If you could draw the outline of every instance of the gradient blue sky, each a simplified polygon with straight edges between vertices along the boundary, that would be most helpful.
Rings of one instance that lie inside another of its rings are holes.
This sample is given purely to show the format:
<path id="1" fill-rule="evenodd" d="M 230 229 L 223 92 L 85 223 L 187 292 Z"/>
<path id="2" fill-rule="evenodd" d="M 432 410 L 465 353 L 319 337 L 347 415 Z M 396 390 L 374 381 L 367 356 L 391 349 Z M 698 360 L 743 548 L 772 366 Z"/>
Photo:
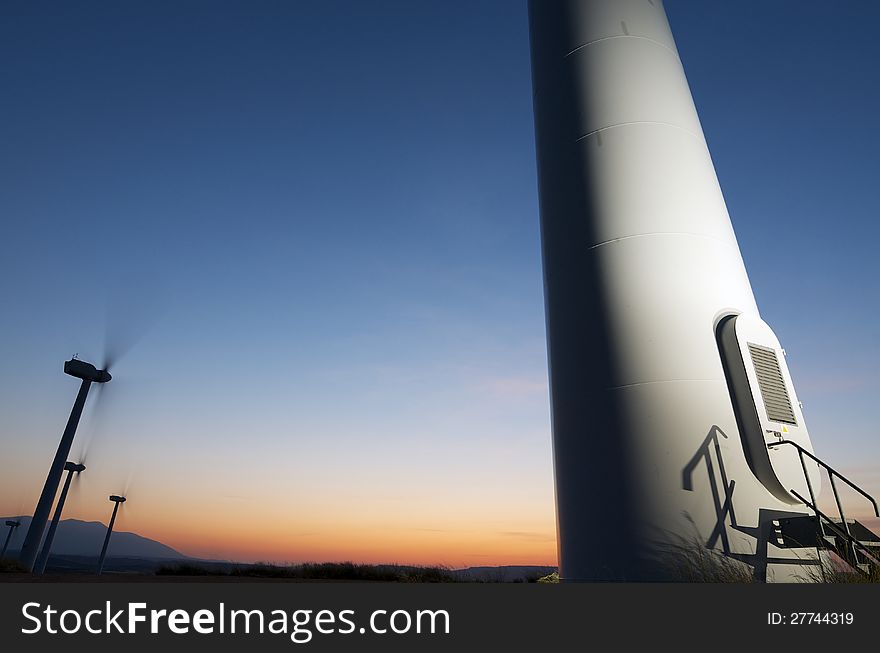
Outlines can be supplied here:
<path id="1" fill-rule="evenodd" d="M 75 381 L 61 374 L 61 363 L 73 353 L 100 362 L 106 324 L 115 340 L 138 340 L 116 367 L 99 415 L 87 413 L 74 452 L 90 441 L 88 470 L 68 515 L 105 520 L 110 491 L 130 492 L 123 525 L 194 554 L 253 559 L 347 558 L 431 562 L 454 564 L 555 562 L 554 519 L 526 2 L 491 0 L 460 2 L 150 2 L 9 2 L 0 3 L 0 213 L 2 220 L 0 370 L 0 514 L 31 511 L 75 393 Z M 717 3 L 668 0 L 666 6 L 762 313 L 783 341 L 817 452 L 880 494 L 880 442 L 874 411 L 880 391 L 877 201 L 880 99 L 877 3 L 804 1 Z M 250 538 L 239 536 L 242 519 L 273 524 Z"/>

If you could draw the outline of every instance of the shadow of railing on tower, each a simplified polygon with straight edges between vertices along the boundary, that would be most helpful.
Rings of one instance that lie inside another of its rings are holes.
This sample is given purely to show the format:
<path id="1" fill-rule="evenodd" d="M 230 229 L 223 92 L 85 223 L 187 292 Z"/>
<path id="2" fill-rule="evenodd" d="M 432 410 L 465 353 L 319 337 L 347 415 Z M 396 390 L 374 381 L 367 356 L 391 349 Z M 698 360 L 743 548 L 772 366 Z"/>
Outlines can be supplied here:
<path id="1" fill-rule="evenodd" d="M 733 494 L 736 482 L 728 479 L 719 440 L 719 435 L 724 438 L 729 438 L 719 426 L 713 425 L 698 450 L 682 471 L 682 486 L 685 490 L 694 491 L 693 476 L 695 470 L 702 460 L 705 464 L 716 515 L 716 523 L 706 543 L 706 547 L 714 549 L 720 539 L 721 549 L 726 555 L 731 553 L 726 522 L 729 515 L 732 528 L 736 526 L 736 517 L 733 505 Z M 718 475 L 716 473 L 712 458 L 713 452 L 717 461 Z M 719 480 L 721 487 L 719 491 Z M 722 492 L 724 498 L 722 503 Z"/>
<path id="2" fill-rule="evenodd" d="M 736 481 L 729 478 L 725 467 L 720 438 L 728 439 L 727 434 L 718 425 L 712 425 L 700 447 L 682 470 L 682 486 L 684 490 L 695 491 L 695 471 L 703 464 L 706 470 L 709 487 L 715 513 L 715 523 L 708 537 L 704 539 L 691 515 L 684 515 L 694 525 L 698 540 L 707 549 L 714 550 L 721 554 L 752 566 L 755 581 L 766 581 L 768 565 L 775 564 L 802 565 L 814 565 L 818 562 L 812 558 L 778 558 L 769 556 L 769 544 L 778 540 L 777 527 L 779 520 L 790 517 L 803 516 L 805 512 L 793 512 L 759 508 L 756 526 L 743 526 L 737 522 L 733 500 Z M 728 527 L 755 539 L 754 553 L 744 553 L 731 550 Z"/>

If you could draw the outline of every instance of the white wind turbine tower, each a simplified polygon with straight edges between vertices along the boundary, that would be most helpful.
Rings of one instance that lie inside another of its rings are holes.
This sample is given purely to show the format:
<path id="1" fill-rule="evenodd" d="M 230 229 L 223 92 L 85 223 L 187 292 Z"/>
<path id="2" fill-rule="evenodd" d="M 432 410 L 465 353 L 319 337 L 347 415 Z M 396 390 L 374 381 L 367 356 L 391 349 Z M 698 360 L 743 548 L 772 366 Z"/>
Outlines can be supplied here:
<path id="1" fill-rule="evenodd" d="M 830 546 L 859 570 L 878 561 L 864 543 L 873 536 L 846 518 L 836 487 L 848 483 L 879 511 L 870 497 L 816 457 L 779 340 L 760 315 L 661 0 L 529 0 L 529 14 L 553 432 L 560 570 L 563 580 L 671 580 L 670 558 L 682 544 L 694 541 L 751 565 L 757 578 L 791 578 L 803 559 L 815 564 L 816 546 Z M 822 469 L 838 501 L 839 517 L 825 516 L 816 504 Z"/>

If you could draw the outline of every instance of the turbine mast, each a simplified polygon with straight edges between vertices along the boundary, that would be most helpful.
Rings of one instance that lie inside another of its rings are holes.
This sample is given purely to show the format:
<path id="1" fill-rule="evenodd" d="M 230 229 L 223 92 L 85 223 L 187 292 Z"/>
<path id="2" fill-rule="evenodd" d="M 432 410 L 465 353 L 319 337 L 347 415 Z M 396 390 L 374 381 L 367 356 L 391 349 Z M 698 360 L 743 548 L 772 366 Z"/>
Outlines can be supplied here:
<path id="1" fill-rule="evenodd" d="M 120 504 L 125 502 L 127 498 L 116 495 L 112 495 L 108 498 L 115 504 L 105 537 L 99 559 L 97 569 L 97 575 L 101 575 L 103 570 L 106 554 Z"/>
<path id="2" fill-rule="evenodd" d="M 42 548 L 35 564 L 34 570 L 37 575 L 41 575 L 44 573 L 51 550 L 54 537 L 65 503 L 72 479 L 74 473 L 79 473 L 85 470 L 85 465 L 67 462 L 64 468 L 68 473 L 51 522 Z"/>
<path id="3" fill-rule="evenodd" d="M 676 545 L 692 541 L 741 557 L 755 554 L 757 543 L 737 523 L 771 529 L 771 513 L 804 506 L 789 489 L 802 490 L 807 467 L 814 489 L 819 471 L 799 464 L 796 450 L 767 452 L 775 434 L 794 432 L 806 451 L 811 449 L 779 341 L 760 317 L 704 135 L 661 0 L 529 0 L 529 14 L 558 529 L 560 576 L 565 580 L 670 580 L 667 553 Z M 753 377 L 775 369 L 767 396 L 784 404 L 785 411 L 767 411 Z M 761 347 L 768 363 L 750 360 L 747 344 Z M 722 324 L 729 346 L 719 351 Z M 699 488 L 692 479 L 696 464 L 700 465 Z"/>
<path id="4" fill-rule="evenodd" d="M 2 552 L 0 552 L 0 558 L 4 557 L 13 534 L 14 530 L 21 525 L 19 521 L 13 520 L 8 520 L 5 522 L 9 529 L 3 547 Z"/>
<path id="5" fill-rule="evenodd" d="M 49 515 L 83 410 L 92 382 L 105 383 L 111 380 L 111 375 L 105 370 L 99 370 L 89 363 L 74 358 L 64 364 L 64 373 L 82 379 L 81 385 L 38 502 L 28 529 L 20 555 L 21 562 L 29 572 L 33 569 Z"/>

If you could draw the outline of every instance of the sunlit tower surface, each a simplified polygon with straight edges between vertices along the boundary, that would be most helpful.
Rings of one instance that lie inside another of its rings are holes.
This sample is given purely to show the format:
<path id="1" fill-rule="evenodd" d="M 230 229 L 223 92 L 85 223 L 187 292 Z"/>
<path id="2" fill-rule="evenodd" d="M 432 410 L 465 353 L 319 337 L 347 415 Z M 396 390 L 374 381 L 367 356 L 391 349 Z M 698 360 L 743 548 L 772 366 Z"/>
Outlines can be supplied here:
<path id="1" fill-rule="evenodd" d="M 675 547 L 695 541 L 753 567 L 757 578 L 794 579 L 833 532 L 843 551 L 860 545 L 838 500 L 839 520 L 819 513 L 820 480 L 854 488 L 879 516 L 875 500 L 816 457 L 781 343 L 760 315 L 662 0 L 529 0 L 529 20 L 549 368 L 560 573 L 565 581 L 626 580 L 673 580 Z M 868 557 L 865 547 L 849 556 L 857 566 Z"/>
<path id="2" fill-rule="evenodd" d="M 21 562 L 29 571 L 33 570 L 48 519 L 83 410 L 92 383 L 103 384 L 113 379 L 106 369 L 100 370 L 91 364 L 74 358 L 64 363 L 64 373 L 79 378 L 82 382 L 42 491 L 22 547 L 20 555 Z"/>
<path id="3" fill-rule="evenodd" d="M 64 466 L 64 470 L 68 472 L 61 494 L 56 505 L 56 508 L 40 553 L 35 564 L 34 570 L 39 576 L 44 573 L 51 552 L 51 548 L 55 533 L 57 529 L 72 479 L 74 474 L 78 474 L 85 470 L 85 465 L 68 461 Z"/>
<path id="4" fill-rule="evenodd" d="M 125 497 L 117 495 L 110 495 L 109 500 L 115 504 L 110 521 L 108 525 L 107 532 L 104 540 L 97 567 L 97 575 L 101 575 L 103 570 L 106 554 L 119 508 L 120 504 L 126 501 Z"/>

